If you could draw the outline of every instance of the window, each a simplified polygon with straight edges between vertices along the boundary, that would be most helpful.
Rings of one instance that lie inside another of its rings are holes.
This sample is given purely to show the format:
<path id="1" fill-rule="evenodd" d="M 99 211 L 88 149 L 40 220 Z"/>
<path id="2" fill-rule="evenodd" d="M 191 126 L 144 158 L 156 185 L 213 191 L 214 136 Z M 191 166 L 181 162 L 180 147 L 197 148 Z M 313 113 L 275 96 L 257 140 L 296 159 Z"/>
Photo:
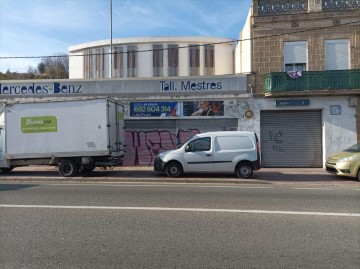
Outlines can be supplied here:
<path id="1" fill-rule="evenodd" d="M 156 77 L 163 76 L 163 45 L 153 45 L 153 76 Z"/>
<path id="2" fill-rule="evenodd" d="M 124 76 L 123 67 L 123 47 L 114 47 L 113 50 L 113 77 L 122 77 Z"/>
<path id="3" fill-rule="evenodd" d="M 127 47 L 127 76 L 130 77 L 136 77 L 137 75 L 137 47 L 136 45 L 132 45 Z"/>
<path id="4" fill-rule="evenodd" d="M 200 59 L 200 49 L 199 45 L 191 45 L 189 46 L 190 54 L 189 52 L 190 62 L 190 75 L 193 76 L 197 76 L 199 75 Z"/>
<path id="5" fill-rule="evenodd" d="M 254 150 L 255 146 L 251 138 L 246 136 L 241 137 L 237 136 L 226 136 L 222 137 L 217 137 L 215 143 L 215 145 L 216 151 L 227 150 Z"/>
<path id="6" fill-rule="evenodd" d="M 209 137 L 206 137 L 202 138 L 196 139 L 190 142 L 186 147 L 188 150 L 186 151 L 209 151 L 211 148 L 211 138 Z"/>
<path id="7" fill-rule="evenodd" d="M 168 76 L 178 76 L 178 69 L 179 57 L 178 50 L 179 52 L 178 46 L 179 45 L 168 45 Z"/>
<path id="8" fill-rule="evenodd" d="M 91 77 L 94 78 L 103 78 L 104 76 L 104 65 L 105 53 L 104 48 L 96 48 L 98 49 L 92 50 L 93 55 L 95 58 L 95 74 Z"/>
<path id="9" fill-rule="evenodd" d="M 299 41 L 297 42 L 285 42 L 284 45 L 284 67 L 285 71 L 306 71 L 307 67 L 307 42 L 305 41 Z"/>
<path id="10" fill-rule="evenodd" d="M 84 53 L 84 77 L 87 78 L 91 78 L 91 51 L 89 50 L 85 50 Z"/>
<path id="11" fill-rule="evenodd" d="M 205 48 L 205 75 L 214 75 L 214 45 L 206 45 Z"/>
<path id="12" fill-rule="evenodd" d="M 345 39 L 340 39 L 338 40 L 326 40 L 325 43 L 325 69 L 328 70 L 339 70 L 350 69 L 350 61 L 349 56 L 350 58 L 349 47 L 349 40 Z"/>

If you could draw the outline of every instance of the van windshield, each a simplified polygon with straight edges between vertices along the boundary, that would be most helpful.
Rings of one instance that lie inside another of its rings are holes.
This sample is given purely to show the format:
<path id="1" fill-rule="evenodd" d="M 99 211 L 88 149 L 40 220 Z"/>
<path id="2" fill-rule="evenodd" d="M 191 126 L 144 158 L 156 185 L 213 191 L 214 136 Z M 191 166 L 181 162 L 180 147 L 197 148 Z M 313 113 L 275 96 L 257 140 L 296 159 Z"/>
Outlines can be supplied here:
<path id="1" fill-rule="evenodd" d="M 184 142 L 182 143 L 177 143 L 176 147 L 177 149 L 181 148 L 181 147 L 192 139 L 195 135 L 194 135 L 190 137 Z"/>

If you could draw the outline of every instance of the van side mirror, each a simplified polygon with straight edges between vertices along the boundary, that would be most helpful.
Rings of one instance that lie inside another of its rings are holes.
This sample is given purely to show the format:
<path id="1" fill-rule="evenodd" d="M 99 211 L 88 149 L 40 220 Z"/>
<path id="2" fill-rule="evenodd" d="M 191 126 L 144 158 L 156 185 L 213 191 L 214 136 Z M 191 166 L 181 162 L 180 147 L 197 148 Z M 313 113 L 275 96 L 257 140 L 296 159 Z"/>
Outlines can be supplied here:
<path id="1" fill-rule="evenodd" d="M 188 144 L 185 148 L 186 153 L 187 152 L 190 152 L 191 150 L 191 146 Z"/>

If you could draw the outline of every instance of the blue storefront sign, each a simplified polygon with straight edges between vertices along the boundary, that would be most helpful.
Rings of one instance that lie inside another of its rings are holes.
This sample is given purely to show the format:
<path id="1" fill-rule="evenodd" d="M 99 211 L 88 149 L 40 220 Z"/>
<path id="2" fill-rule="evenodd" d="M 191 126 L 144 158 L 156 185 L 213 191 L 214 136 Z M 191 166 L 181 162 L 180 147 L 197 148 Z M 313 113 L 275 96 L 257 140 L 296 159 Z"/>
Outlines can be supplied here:
<path id="1" fill-rule="evenodd" d="M 177 112 L 177 108 L 178 102 L 130 102 L 130 116 L 133 117 L 163 117 L 176 116 L 178 111 Z"/>
<path id="2" fill-rule="evenodd" d="M 309 106 L 310 104 L 310 100 L 308 99 L 297 99 L 295 100 L 276 100 L 276 105 L 277 107 L 286 106 Z"/>

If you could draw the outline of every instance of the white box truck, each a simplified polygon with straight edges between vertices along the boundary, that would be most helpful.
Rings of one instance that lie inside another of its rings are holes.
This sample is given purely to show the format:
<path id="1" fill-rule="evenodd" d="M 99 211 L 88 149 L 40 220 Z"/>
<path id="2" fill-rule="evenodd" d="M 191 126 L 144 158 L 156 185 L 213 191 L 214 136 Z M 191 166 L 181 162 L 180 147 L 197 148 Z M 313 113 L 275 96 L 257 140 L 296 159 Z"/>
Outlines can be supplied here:
<path id="1" fill-rule="evenodd" d="M 96 167 L 110 167 L 122 164 L 124 153 L 124 106 L 112 99 L 103 98 L 98 99 L 28 103 L 5 104 L 3 112 L 0 117 L 0 172 L 8 172 L 16 167 L 32 165 L 48 165 L 57 166 L 61 176 L 68 177 L 74 176 L 79 172 L 90 172 Z"/>

